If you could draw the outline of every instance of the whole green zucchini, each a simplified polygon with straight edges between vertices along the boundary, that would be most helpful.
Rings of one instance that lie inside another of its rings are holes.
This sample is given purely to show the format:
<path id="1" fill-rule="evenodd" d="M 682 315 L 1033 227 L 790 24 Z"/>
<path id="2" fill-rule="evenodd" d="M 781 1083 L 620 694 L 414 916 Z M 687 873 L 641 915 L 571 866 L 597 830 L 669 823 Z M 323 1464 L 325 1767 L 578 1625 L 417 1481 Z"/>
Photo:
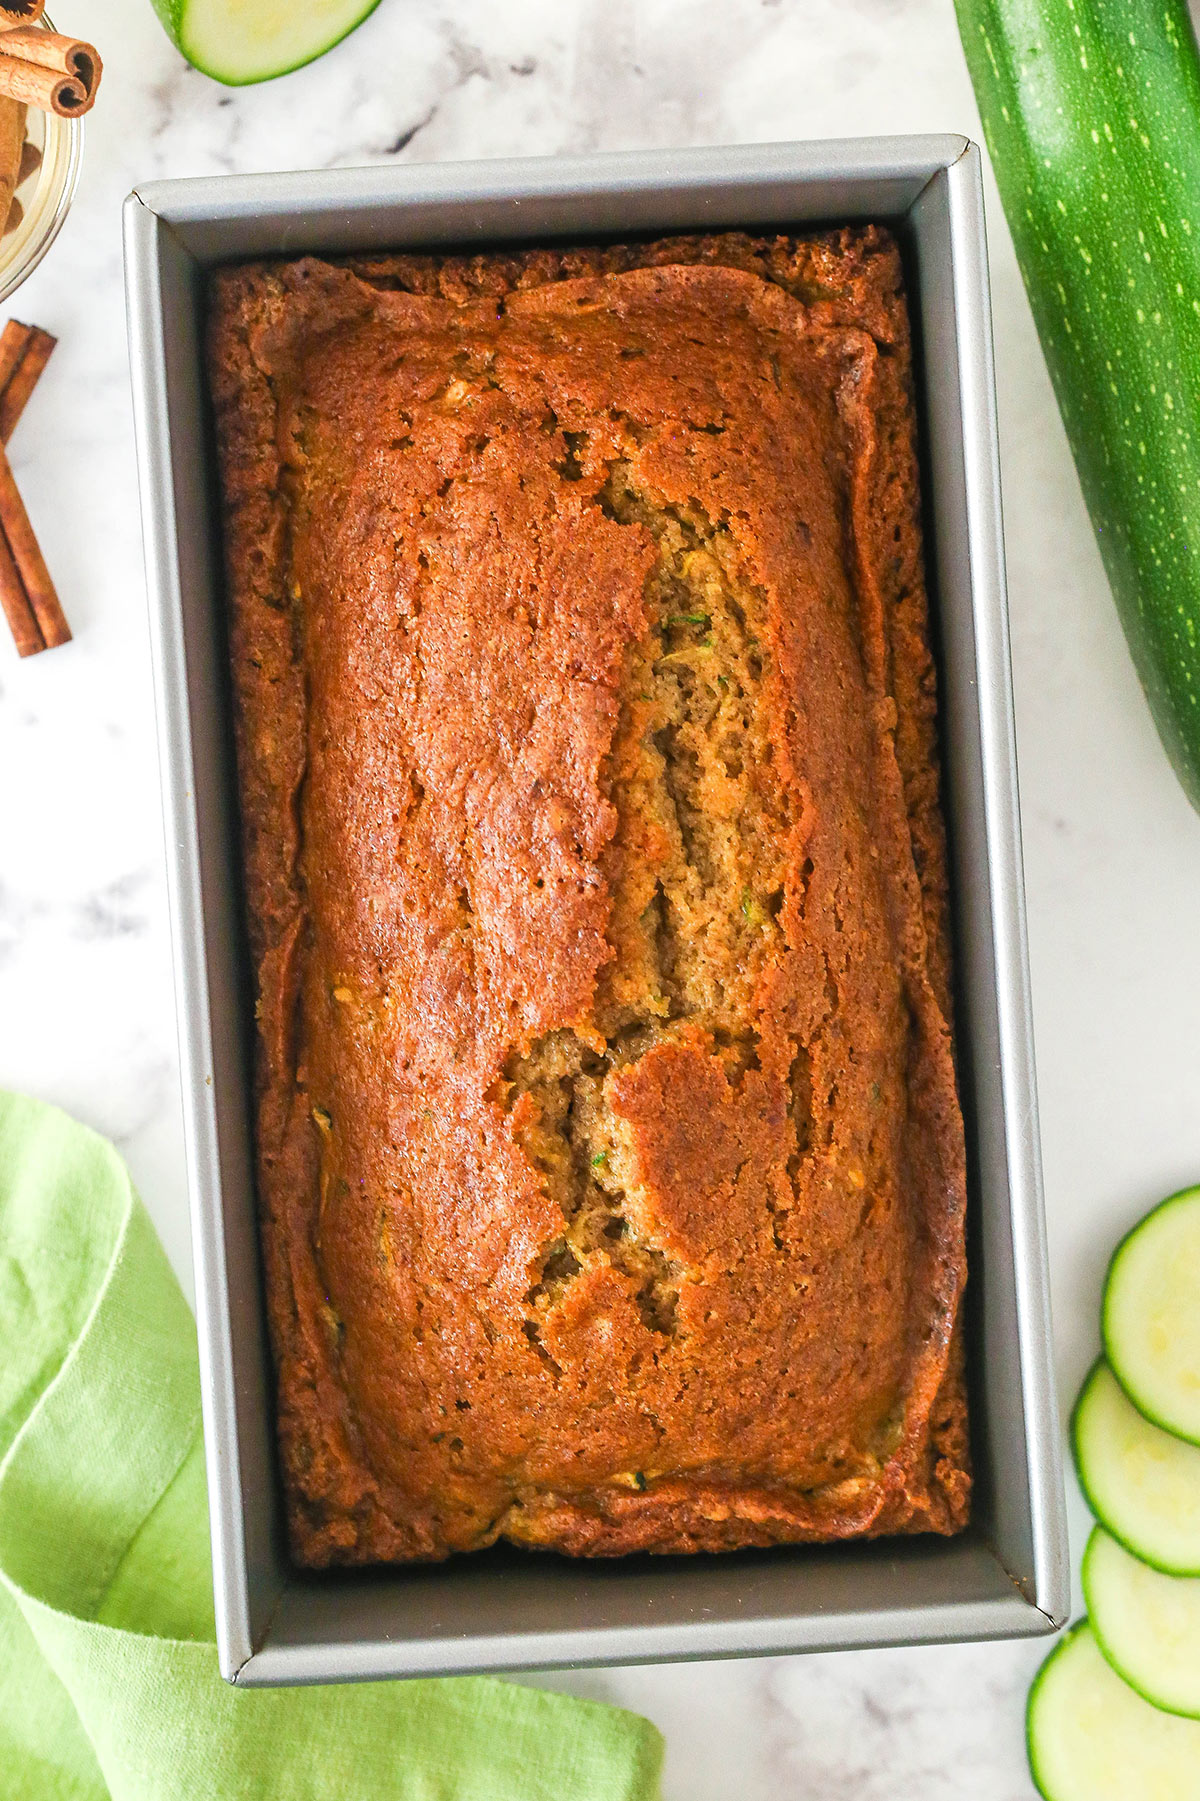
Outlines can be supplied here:
<path id="1" fill-rule="evenodd" d="M 1185 0 L 956 0 L 959 26 L 1008 222 L 1083 488 L 1122 622 L 1164 745 L 1193 804 L 1200 809 L 1200 65 Z"/>

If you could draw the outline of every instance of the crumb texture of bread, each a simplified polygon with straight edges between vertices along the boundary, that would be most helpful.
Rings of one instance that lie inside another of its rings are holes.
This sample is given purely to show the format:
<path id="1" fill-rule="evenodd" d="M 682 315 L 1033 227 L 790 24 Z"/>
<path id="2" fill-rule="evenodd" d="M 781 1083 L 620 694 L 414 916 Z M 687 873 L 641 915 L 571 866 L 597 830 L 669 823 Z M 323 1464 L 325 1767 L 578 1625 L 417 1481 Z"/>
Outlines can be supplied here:
<path id="1" fill-rule="evenodd" d="M 966 1177 L 951 1041 L 946 860 L 938 797 L 935 682 L 922 571 L 909 338 L 898 251 L 887 231 L 868 225 L 806 238 L 721 235 L 618 247 L 243 265 L 213 277 L 208 355 L 221 470 L 249 930 L 258 989 L 257 1135 L 262 1228 L 293 1556 L 304 1565 L 432 1559 L 507 1540 L 579 1555 L 699 1551 L 962 1527 L 970 1492 L 961 1342 Z"/>

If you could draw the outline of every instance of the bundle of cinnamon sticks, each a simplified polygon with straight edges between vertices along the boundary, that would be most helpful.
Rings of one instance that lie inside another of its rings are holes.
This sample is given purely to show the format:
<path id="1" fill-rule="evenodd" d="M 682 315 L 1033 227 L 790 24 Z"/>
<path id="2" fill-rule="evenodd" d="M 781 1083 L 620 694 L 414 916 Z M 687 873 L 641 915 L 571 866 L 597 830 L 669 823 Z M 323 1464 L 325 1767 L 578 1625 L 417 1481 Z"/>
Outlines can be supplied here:
<path id="1" fill-rule="evenodd" d="M 21 658 L 69 642 L 71 634 L 11 470 L 4 447 L 54 347 L 56 338 L 39 328 L 9 320 L 0 334 L 0 604 Z"/>
<path id="2" fill-rule="evenodd" d="M 0 0 L 0 235 L 6 235 L 20 225 L 24 211 L 15 191 L 41 162 L 41 151 L 26 135 L 27 110 L 30 106 L 65 117 L 80 116 L 92 107 L 103 66 L 93 46 L 41 27 L 44 0 Z"/>
<path id="3" fill-rule="evenodd" d="M 0 95 L 66 117 L 80 116 L 92 108 L 102 70 L 101 61 L 93 45 L 40 27 L 45 0 L 0 0 Z"/>

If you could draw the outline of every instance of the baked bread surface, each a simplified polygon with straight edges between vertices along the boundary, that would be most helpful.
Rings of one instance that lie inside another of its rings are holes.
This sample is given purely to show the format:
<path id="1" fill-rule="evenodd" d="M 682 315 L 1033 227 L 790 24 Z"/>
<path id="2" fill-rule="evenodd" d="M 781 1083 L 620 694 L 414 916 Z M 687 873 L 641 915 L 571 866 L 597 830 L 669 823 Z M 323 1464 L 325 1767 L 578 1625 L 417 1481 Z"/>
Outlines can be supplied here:
<path id="1" fill-rule="evenodd" d="M 257 1131 L 263 1238 L 292 1550 L 304 1565 L 437 1558 L 502 1539 L 574 1553 L 678 1552 L 963 1526 L 969 1493 L 959 1311 L 964 1278 L 964 1152 L 950 1038 L 945 853 L 938 809 L 934 682 L 921 563 L 908 328 L 896 245 L 868 226 L 805 239 L 730 234 L 597 249 L 244 265 L 214 277 L 209 360 L 222 476 L 249 928 L 258 986 Z"/>

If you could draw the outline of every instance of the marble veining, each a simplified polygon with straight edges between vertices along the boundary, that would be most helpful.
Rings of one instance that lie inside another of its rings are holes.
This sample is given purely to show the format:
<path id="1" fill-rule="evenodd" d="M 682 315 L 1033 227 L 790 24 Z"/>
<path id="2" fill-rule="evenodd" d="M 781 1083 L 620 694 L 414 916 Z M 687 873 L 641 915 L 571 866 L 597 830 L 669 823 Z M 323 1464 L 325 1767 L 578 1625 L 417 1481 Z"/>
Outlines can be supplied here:
<path id="1" fill-rule="evenodd" d="M 226 92 L 182 64 L 155 23 L 149 0 L 58 0 L 59 24 L 98 42 L 107 66 L 101 101 L 89 121 L 81 191 L 58 245 L 8 309 L 59 334 L 60 346 L 12 443 L 12 460 L 77 636 L 73 645 L 22 664 L 0 643 L 0 1081 L 57 1101 L 119 1142 L 185 1282 L 190 1280 L 165 882 L 121 286 L 120 203 L 133 184 L 162 176 L 890 132 L 979 129 L 948 0 L 435 0 L 385 0 L 367 24 L 321 63 L 266 87 Z M 1200 942 L 1191 925 L 1200 878 L 1200 829 L 1159 751 L 1110 603 L 999 209 L 988 188 L 1031 946 L 1060 1389 L 1067 1404 L 1095 1350 L 1098 1284 L 1114 1237 L 1154 1199 L 1200 1174 L 1200 1116 L 1195 1108 Z M 666 1801 L 1029 1801 L 1021 1732 L 1024 1692 L 1045 1645 L 1029 1642 L 554 1675 L 540 1680 L 644 1709 L 669 1735 Z M 1087 1516 L 1071 1491 L 1073 1542 L 1081 1549 Z"/>

